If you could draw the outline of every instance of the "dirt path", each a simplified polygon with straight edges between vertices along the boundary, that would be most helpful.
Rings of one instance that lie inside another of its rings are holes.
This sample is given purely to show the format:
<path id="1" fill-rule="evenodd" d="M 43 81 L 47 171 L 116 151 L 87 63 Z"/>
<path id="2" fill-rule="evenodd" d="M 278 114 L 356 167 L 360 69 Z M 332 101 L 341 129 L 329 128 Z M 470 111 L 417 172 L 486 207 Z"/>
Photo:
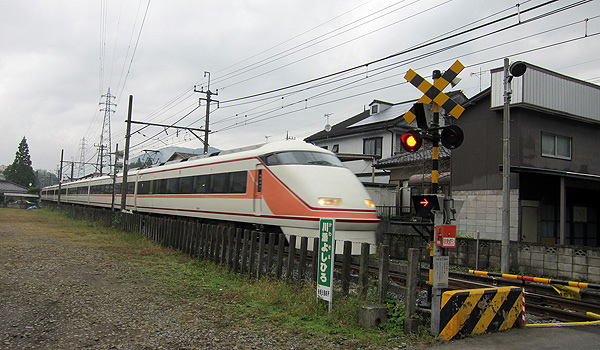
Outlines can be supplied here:
<path id="1" fill-rule="evenodd" d="M 166 290 L 139 272 L 135 264 L 119 253 L 86 243 L 70 222 L 64 218 L 23 210 L 0 209 L 0 348 L 5 349 L 276 349 L 298 349 L 315 348 L 314 339 L 282 330 L 275 326 L 253 327 L 252 320 L 240 320 L 226 312 L 218 300 L 208 297 L 173 302 Z M 318 339 L 319 348 L 348 348 L 348 344 L 328 342 Z"/>

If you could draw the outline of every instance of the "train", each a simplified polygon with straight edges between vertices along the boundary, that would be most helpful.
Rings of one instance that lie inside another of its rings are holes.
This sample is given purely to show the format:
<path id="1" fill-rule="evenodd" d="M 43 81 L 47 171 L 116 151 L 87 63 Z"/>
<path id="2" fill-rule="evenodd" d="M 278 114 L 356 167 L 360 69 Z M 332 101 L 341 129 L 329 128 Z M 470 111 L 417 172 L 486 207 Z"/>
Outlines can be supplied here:
<path id="1" fill-rule="evenodd" d="M 239 227 L 263 228 L 285 234 L 309 238 L 309 249 L 312 249 L 312 238 L 319 237 L 319 222 L 321 218 L 335 219 L 335 240 L 353 242 L 353 254 L 360 251 L 360 243 L 369 243 L 373 248 L 376 244 L 376 232 L 379 222 L 375 205 L 361 182 L 332 152 L 302 141 L 289 140 L 268 143 L 212 153 L 178 161 L 172 161 L 146 168 L 129 170 L 127 174 L 126 211 L 160 215 L 182 216 L 208 221 L 231 223 Z M 122 172 L 114 176 L 106 175 L 82 179 L 43 188 L 41 192 L 42 201 L 58 202 L 60 193 L 60 202 L 88 206 L 120 208 L 123 178 Z"/>

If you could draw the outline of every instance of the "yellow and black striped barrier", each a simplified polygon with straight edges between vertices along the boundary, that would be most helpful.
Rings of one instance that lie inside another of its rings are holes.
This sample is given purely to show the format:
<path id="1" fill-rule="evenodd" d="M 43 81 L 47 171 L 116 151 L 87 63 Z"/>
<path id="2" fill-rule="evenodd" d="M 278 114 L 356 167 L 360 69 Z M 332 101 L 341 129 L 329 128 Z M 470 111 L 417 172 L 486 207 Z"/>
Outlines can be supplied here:
<path id="1" fill-rule="evenodd" d="M 522 326 L 522 289 L 518 287 L 502 287 L 498 288 L 488 288 L 450 291 L 443 293 L 442 298 L 440 318 L 440 331 L 439 338 L 448 341 L 455 338 L 461 338 L 466 336 L 484 333 L 488 331 L 500 331 Z"/>
<path id="2" fill-rule="evenodd" d="M 595 284 L 584 282 L 569 281 L 536 277 L 507 274 L 496 273 L 484 271 L 469 270 L 469 273 L 479 275 L 495 277 L 500 277 L 510 279 L 515 279 L 519 280 L 557 285 L 562 285 L 580 288 L 585 288 L 600 289 L 600 284 Z"/>
<path id="3" fill-rule="evenodd" d="M 536 277 L 497 273 L 482 271 L 469 270 L 469 273 L 486 276 L 520 280 L 529 282 L 533 282 L 549 284 L 553 287 L 560 296 L 568 298 L 581 300 L 580 288 L 600 289 L 600 285 L 584 282 L 569 281 Z"/>

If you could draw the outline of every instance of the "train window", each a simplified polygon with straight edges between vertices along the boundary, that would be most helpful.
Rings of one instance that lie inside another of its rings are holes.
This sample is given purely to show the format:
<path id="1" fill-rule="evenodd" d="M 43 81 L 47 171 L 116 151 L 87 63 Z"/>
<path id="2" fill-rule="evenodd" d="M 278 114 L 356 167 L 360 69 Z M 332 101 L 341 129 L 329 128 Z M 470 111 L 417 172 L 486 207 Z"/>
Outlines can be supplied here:
<path id="1" fill-rule="evenodd" d="M 195 176 L 194 178 L 193 193 L 208 193 L 208 184 L 209 176 L 207 175 L 202 175 L 198 176 Z"/>
<path id="2" fill-rule="evenodd" d="M 137 189 L 137 193 L 138 195 L 149 194 L 150 192 L 150 181 L 141 181 L 143 182 L 138 182 Z"/>
<path id="3" fill-rule="evenodd" d="M 135 188 L 135 183 L 133 182 L 128 182 L 127 185 L 127 194 L 134 194 Z"/>
<path id="4" fill-rule="evenodd" d="M 229 191 L 229 173 L 222 173 L 220 174 L 214 174 L 210 175 L 210 187 L 209 192 L 212 193 L 228 193 Z"/>
<path id="5" fill-rule="evenodd" d="M 175 194 L 180 193 L 179 190 L 179 185 L 180 179 L 178 178 L 170 178 L 166 180 L 166 193 L 171 194 Z"/>
<path id="6" fill-rule="evenodd" d="M 230 181 L 229 192 L 232 193 L 246 193 L 247 177 L 247 172 L 245 171 L 239 171 L 241 172 L 237 172 L 231 173 L 230 177 Z"/>
<path id="7" fill-rule="evenodd" d="M 167 193 L 167 179 L 161 179 L 157 180 L 151 181 L 151 188 L 150 193 L 155 194 L 163 194 Z"/>
<path id="8" fill-rule="evenodd" d="M 121 187 L 122 183 L 115 183 L 114 186 L 114 192 L 116 195 L 120 195 L 121 193 Z"/>
<path id="9" fill-rule="evenodd" d="M 276 154 L 270 154 L 265 157 L 265 161 L 267 164 L 268 165 L 277 165 L 281 164 Z"/>
<path id="10" fill-rule="evenodd" d="M 289 164 L 304 165 L 318 165 L 344 167 L 339 159 L 335 156 L 327 153 L 304 151 L 288 151 L 267 155 L 261 157 L 268 166 Z"/>
<path id="11" fill-rule="evenodd" d="M 192 177 L 182 177 L 184 178 L 180 178 L 179 189 L 179 193 L 185 194 L 189 194 L 193 193 L 193 182 L 194 178 Z"/>

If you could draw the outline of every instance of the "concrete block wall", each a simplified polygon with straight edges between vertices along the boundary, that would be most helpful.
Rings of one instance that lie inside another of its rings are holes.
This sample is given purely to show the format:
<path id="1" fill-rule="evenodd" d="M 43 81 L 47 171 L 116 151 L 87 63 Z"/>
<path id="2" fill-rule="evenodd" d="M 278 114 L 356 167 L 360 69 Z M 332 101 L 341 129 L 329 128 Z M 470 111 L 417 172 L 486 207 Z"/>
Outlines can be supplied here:
<path id="1" fill-rule="evenodd" d="M 594 283 L 600 283 L 600 247 L 566 246 L 548 246 L 540 244 L 527 244 L 516 242 L 511 242 L 511 273 L 537 277 L 551 278 Z M 479 240 L 479 260 L 476 264 L 477 248 L 477 243 L 475 239 L 461 237 L 457 239 L 457 248 L 447 248 L 446 253 L 450 258 L 450 265 L 480 270 L 500 272 L 501 240 Z M 384 243 L 390 247 L 390 255 L 392 259 L 406 260 L 408 248 L 419 248 L 421 252 L 420 262 L 429 263 L 429 252 L 426 248 L 426 243 L 420 235 L 410 234 L 389 234 L 384 234 Z"/>
<path id="2" fill-rule="evenodd" d="M 457 226 L 457 235 L 465 237 L 475 237 L 478 230 L 482 239 L 487 239 L 500 240 L 502 232 L 502 190 L 480 190 L 478 191 L 452 191 L 453 199 L 464 200 L 464 204 L 458 215 Z M 518 207 L 518 189 L 510 190 L 510 226 L 511 240 L 518 240 L 518 235 L 519 212 Z"/>

